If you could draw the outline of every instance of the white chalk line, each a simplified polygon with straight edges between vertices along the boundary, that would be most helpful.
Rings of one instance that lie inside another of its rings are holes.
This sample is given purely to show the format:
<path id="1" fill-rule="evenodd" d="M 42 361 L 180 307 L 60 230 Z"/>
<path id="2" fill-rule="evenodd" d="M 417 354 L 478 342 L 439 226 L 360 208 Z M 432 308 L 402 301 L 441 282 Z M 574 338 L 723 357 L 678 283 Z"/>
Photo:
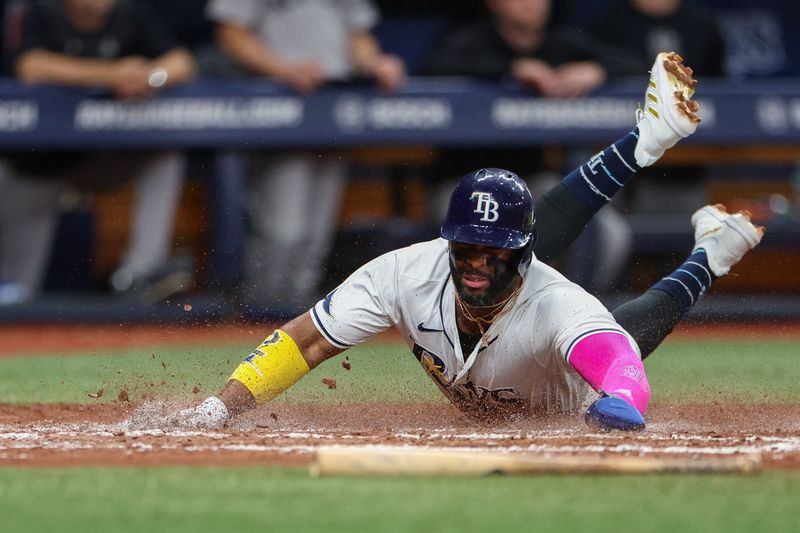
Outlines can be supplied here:
<path id="1" fill-rule="evenodd" d="M 777 455 L 800 453 L 800 436 L 751 435 L 747 436 L 727 436 L 673 433 L 611 434 L 589 434 L 576 430 L 564 430 L 458 433 L 448 429 L 422 430 L 418 433 L 404 431 L 375 434 L 351 434 L 343 432 L 269 431 L 232 432 L 171 430 L 167 429 L 121 430 L 119 425 L 95 424 L 88 428 L 74 424 L 29 426 L 22 432 L 19 428 L 0 424 L 0 459 L 21 459 L 27 450 L 73 451 L 78 450 L 100 450 L 148 453 L 163 451 L 183 451 L 191 453 L 238 452 L 296 455 L 311 455 L 320 445 L 345 446 L 361 445 L 366 449 L 407 448 L 434 450 L 456 448 L 460 451 L 479 452 L 490 450 L 503 453 L 570 454 L 616 453 L 630 455 L 715 455 L 766 454 Z M 556 440 L 564 441 L 573 438 L 596 439 L 595 443 L 575 444 L 546 442 Z M 310 443 L 251 443 L 252 439 L 306 441 Z M 398 444 L 374 444 L 376 438 L 398 439 Z M 215 441 L 211 443 L 193 443 L 194 437 Z M 503 444 L 509 441 L 521 441 L 520 444 Z M 455 446 L 445 446 L 444 443 L 459 443 Z"/>

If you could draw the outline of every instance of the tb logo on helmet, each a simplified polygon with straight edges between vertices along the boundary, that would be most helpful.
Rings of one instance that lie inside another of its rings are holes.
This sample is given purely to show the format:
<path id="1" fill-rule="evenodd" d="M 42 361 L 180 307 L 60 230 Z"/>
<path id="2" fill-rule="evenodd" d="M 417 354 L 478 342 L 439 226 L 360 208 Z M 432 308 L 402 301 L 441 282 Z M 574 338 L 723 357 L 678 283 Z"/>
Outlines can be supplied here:
<path id="1" fill-rule="evenodd" d="M 491 193 L 481 192 L 473 192 L 470 197 L 470 200 L 477 198 L 477 202 L 476 207 L 473 212 L 476 213 L 482 213 L 483 215 L 480 219 L 481 221 L 490 222 L 494 222 L 498 220 L 499 216 L 498 210 L 499 206 L 498 202 L 494 200 Z"/>

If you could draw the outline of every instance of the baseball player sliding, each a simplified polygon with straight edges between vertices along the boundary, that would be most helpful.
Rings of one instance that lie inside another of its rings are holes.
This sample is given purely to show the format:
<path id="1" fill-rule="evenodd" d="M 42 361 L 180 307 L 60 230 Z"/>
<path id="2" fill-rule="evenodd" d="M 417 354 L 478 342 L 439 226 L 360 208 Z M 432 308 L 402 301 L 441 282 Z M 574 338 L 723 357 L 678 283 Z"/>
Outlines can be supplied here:
<path id="1" fill-rule="evenodd" d="M 440 238 L 387 253 L 363 266 L 309 311 L 276 330 L 238 366 L 219 394 L 175 415 L 175 423 L 187 427 L 221 428 L 232 416 L 274 399 L 320 363 L 394 325 L 420 363 L 450 401 L 467 414 L 476 416 L 541 415 L 576 412 L 588 406 L 584 417 L 590 426 L 602 429 L 638 430 L 644 428 L 650 391 L 642 359 L 651 353 L 711 284 L 760 241 L 764 229 L 753 226 L 747 213 L 728 214 L 721 206 L 704 206 L 692 216 L 696 245 L 685 263 L 642 295 L 611 312 L 587 292 L 545 264 L 575 239 L 589 219 L 619 191 L 638 169 L 654 164 L 667 149 L 694 132 L 699 120 L 691 70 L 676 53 L 660 53 L 652 68 L 643 108 L 638 111 L 636 128 L 577 169 L 535 203 L 524 181 L 508 170 L 485 168 L 466 175 L 453 192 Z"/>

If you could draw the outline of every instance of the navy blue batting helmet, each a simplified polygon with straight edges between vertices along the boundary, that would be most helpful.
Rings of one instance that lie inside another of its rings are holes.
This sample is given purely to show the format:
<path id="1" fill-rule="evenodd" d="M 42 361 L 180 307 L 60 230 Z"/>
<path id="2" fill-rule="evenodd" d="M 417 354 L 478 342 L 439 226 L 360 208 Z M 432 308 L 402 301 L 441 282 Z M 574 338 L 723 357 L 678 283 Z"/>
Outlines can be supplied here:
<path id="1" fill-rule="evenodd" d="M 465 175 L 451 196 L 447 214 L 440 233 L 443 238 L 447 240 L 507 249 L 519 249 L 532 246 L 535 240 L 533 198 L 525 182 L 511 171 L 495 168 L 484 168 Z"/>

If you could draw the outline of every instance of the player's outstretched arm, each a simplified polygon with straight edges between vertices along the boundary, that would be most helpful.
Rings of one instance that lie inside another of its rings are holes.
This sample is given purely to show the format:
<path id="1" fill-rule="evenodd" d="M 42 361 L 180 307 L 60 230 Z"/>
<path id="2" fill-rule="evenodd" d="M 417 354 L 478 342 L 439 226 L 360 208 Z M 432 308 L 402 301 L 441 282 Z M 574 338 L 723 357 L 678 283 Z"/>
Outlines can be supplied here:
<path id="1" fill-rule="evenodd" d="M 176 425 L 194 428 L 218 428 L 223 426 L 230 418 L 271 400 L 289 388 L 311 370 L 322 362 L 342 352 L 342 349 L 332 346 L 316 329 L 308 313 L 304 313 L 275 331 L 256 348 L 235 370 L 227 383 L 217 396 L 209 397 L 196 407 L 180 411 L 173 421 Z"/>
<path id="2" fill-rule="evenodd" d="M 569 363 L 602 397 L 593 404 L 586 413 L 586 423 L 594 428 L 604 430 L 616 429 L 627 430 L 639 430 L 644 428 L 645 422 L 643 417 L 646 412 L 650 397 L 650 389 L 642 362 L 633 348 L 628 338 L 620 332 L 606 330 L 588 334 L 576 342 L 567 354 Z"/>

